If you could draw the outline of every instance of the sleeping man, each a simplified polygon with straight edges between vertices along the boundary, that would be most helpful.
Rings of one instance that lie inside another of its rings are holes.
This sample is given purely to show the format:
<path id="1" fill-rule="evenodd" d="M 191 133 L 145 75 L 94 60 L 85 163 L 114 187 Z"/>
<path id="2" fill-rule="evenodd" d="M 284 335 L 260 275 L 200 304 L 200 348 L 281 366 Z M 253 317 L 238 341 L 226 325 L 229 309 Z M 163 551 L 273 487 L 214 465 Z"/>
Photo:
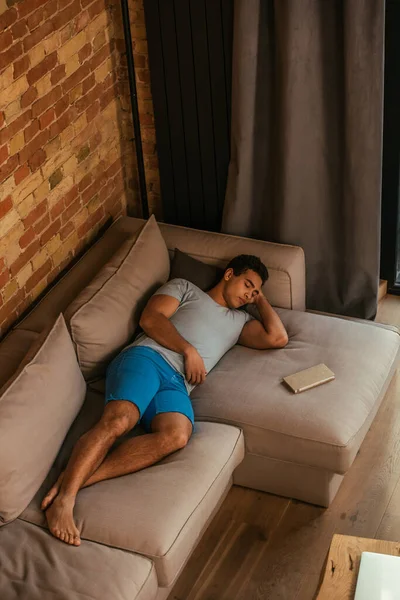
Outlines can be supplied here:
<path id="1" fill-rule="evenodd" d="M 97 424 L 80 438 L 74 448 L 66 468 L 42 502 L 51 533 L 64 542 L 78 546 L 80 542 L 80 535 L 73 518 L 73 510 L 79 489 L 104 480 L 133 473 L 154 464 L 187 444 L 193 432 L 194 416 L 189 394 L 195 386 L 203 383 L 207 375 L 227 351 L 237 343 L 248 347 L 262 350 L 284 347 L 288 341 L 287 333 L 280 319 L 260 290 L 268 277 L 267 269 L 260 259 L 251 255 L 239 255 L 230 261 L 221 279 L 213 288 L 206 292 L 184 279 L 174 279 L 161 286 L 148 302 L 139 321 L 143 332 L 110 363 L 106 377 L 106 395 L 104 412 Z M 117 439 L 127 433 L 139 422 L 147 434 L 126 439 L 110 452 Z M 252 317 L 244 308 L 248 304 L 256 305 L 262 321 Z"/>

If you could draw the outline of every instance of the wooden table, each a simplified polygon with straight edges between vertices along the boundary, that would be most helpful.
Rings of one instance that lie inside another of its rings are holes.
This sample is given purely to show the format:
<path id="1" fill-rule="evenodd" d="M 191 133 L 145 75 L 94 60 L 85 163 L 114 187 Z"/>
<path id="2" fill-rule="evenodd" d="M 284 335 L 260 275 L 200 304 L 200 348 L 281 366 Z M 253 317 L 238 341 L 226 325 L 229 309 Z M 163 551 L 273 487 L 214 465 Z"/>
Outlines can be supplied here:
<path id="1" fill-rule="evenodd" d="M 333 538 L 327 558 L 321 586 L 314 600 L 353 600 L 355 592 L 361 557 L 361 553 L 365 551 L 400 556 L 400 542 L 394 542 L 335 534 Z"/>

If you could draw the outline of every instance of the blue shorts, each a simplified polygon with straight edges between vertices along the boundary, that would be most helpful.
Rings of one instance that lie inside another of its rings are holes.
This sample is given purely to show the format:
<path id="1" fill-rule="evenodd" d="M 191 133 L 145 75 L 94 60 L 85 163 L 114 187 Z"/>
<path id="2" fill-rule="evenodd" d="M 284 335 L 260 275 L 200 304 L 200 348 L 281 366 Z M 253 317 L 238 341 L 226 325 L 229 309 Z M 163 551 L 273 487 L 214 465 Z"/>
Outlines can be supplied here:
<path id="1" fill-rule="evenodd" d="M 105 399 L 106 403 L 112 400 L 126 400 L 135 404 L 140 412 L 140 422 L 144 427 L 146 431 L 151 431 L 151 422 L 156 414 L 168 412 L 177 412 L 187 416 L 194 427 L 194 415 L 192 405 L 185 384 L 183 376 L 177 371 L 157 352 L 149 347 L 141 346 L 135 346 L 124 350 L 114 358 L 108 367 L 106 375 L 106 390 Z"/>

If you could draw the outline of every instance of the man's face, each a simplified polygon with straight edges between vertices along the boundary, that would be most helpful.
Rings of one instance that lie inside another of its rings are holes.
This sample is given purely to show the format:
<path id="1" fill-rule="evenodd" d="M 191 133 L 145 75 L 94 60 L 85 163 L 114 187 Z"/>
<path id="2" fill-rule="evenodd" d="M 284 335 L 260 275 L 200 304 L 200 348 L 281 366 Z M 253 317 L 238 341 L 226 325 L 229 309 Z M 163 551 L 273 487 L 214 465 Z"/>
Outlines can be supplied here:
<path id="1" fill-rule="evenodd" d="M 238 276 L 234 276 L 233 269 L 227 269 L 224 275 L 224 281 L 225 285 L 223 295 L 228 307 L 238 309 L 246 304 L 254 303 L 255 298 L 260 292 L 262 284 L 261 277 L 254 271 L 250 269 Z"/>

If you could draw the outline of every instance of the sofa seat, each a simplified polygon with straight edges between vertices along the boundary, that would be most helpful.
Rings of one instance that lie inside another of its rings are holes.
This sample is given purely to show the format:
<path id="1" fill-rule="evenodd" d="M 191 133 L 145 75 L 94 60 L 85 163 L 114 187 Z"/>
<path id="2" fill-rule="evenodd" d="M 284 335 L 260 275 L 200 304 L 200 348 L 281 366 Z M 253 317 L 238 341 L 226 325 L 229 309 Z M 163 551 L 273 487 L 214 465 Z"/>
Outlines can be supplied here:
<path id="1" fill-rule="evenodd" d="M 156 568 L 159 586 L 168 587 L 174 582 L 200 537 L 223 501 L 232 484 L 232 473 L 244 456 L 243 432 L 238 428 L 222 424 L 197 422 L 192 436 L 187 446 L 154 465 L 130 475 L 98 483 L 79 492 L 75 509 L 76 521 L 84 539 L 145 555 L 153 560 Z M 45 519 L 40 507 L 40 502 L 47 488 L 55 478 L 71 447 L 73 439 L 81 428 L 80 421 L 84 420 L 83 414 L 94 401 L 96 396 L 102 400 L 102 396 L 89 392 L 89 401 L 85 403 L 82 413 L 72 427 L 75 434 L 69 437 L 56 462 L 58 466 L 50 475 L 21 517 L 25 521 L 45 527 Z"/>
<path id="2" fill-rule="evenodd" d="M 91 542 L 85 542 L 78 548 L 68 546 L 51 536 L 45 529 L 18 519 L 0 529 L 0 548 L 1 558 L 0 581 L 0 599 L 5 600 L 85 600 L 89 599 L 104 600 L 155 600 L 158 588 L 155 567 L 151 560 L 132 553 Z"/>
<path id="3" fill-rule="evenodd" d="M 333 317 L 276 308 L 288 332 L 289 342 L 285 348 L 262 351 L 236 346 L 227 353 L 210 373 L 203 384 L 194 389 L 191 396 L 196 418 L 237 425 L 243 429 L 247 453 L 344 474 L 350 467 L 379 407 L 384 387 L 390 378 L 397 361 L 400 337 L 395 330 L 378 326 L 368 321 L 362 323 Z M 325 363 L 336 375 L 336 380 L 297 395 L 291 392 L 281 381 L 283 377 L 319 363 Z"/>

